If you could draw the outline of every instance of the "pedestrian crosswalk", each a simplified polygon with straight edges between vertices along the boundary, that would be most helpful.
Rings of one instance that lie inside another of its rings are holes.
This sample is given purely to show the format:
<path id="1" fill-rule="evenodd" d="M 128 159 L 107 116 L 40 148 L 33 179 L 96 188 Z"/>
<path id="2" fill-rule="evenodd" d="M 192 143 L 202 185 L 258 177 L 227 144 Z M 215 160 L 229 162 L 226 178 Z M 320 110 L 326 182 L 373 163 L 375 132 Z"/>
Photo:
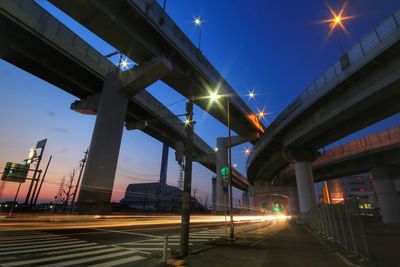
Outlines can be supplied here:
<path id="1" fill-rule="evenodd" d="M 165 236 L 161 236 L 158 238 L 153 238 L 132 242 L 121 243 L 114 245 L 118 247 L 130 249 L 138 252 L 147 253 L 162 253 L 164 248 L 164 244 Z M 191 231 L 189 238 L 189 246 L 197 245 L 222 238 L 225 236 L 225 229 L 215 229 L 207 230 L 209 229 L 201 231 Z M 174 250 L 176 251 L 179 249 L 180 241 L 180 234 L 176 234 L 168 236 L 168 249 L 170 252 Z"/>
<path id="2" fill-rule="evenodd" d="M 143 235 L 143 239 L 132 242 L 106 244 L 102 244 L 85 240 L 78 236 L 72 235 L 69 236 L 38 231 L 10 231 L 4 232 L 0 231 L 0 267 L 27 266 L 59 267 L 66 266 L 98 266 L 102 267 L 123 266 L 147 266 L 140 262 L 152 257 L 163 254 L 165 236 Z M 217 228 L 209 229 L 205 228 L 203 229 L 193 229 L 190 234 L 189 239 L 189 246 L 192 246 L 223 238 L 227 232 L 222 228 Z M 175 233 L 168 236 L 168 252 L 178 251 L 180 243 L 180 235 Z"/>
<path id="3" fill-rule="evenodd" d="M 30 232 L 10 232 L 0 235 L 0 267 L 27 266 L 59 267 L 64 266 L 103 266 L 107 267 L 118 266 L 139 266 L 138 261 L 146 259 L 143 255 L 130 249 L 109 245 L 105 245 L 60 235 L 34 231 Z"/>

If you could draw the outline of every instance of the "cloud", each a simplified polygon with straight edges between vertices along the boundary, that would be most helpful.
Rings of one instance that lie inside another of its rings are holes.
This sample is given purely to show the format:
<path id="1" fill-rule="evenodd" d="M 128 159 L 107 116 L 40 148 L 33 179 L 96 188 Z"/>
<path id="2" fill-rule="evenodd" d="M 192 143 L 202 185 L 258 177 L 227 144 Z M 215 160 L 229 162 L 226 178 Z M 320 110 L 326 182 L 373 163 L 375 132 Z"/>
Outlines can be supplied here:
<path id="1" fill-rule="evenodd" d="M 54 111 L 50 110 L 48 110 L 47 113 L 48 116 L 51 117 L 55 117 L 55 115 L 56 115 Z"/>

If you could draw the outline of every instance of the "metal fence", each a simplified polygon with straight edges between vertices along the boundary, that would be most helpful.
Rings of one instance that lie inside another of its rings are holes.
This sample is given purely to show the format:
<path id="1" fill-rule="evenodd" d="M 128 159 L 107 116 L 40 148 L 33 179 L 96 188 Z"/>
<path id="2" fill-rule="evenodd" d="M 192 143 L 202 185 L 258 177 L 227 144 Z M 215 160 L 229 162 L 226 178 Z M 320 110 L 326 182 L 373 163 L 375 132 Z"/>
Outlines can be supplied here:
<path id="1" fill-rule="evenodd" d="M 364 226 L 360 214 L 358 200 L 355 198 L 345 202 L 344 204 L 332 204 L 319 207 L 311 211 L 308 222 L 312 229 L 341 246 L 348 251 L 369 261 L 370 257 Z"/>

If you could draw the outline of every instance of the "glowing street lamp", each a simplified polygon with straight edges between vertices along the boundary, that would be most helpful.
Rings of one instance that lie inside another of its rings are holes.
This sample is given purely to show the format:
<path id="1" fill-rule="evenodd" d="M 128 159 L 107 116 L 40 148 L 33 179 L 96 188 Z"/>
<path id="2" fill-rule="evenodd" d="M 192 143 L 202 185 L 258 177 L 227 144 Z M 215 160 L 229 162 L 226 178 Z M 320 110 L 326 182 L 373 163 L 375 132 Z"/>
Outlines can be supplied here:
<path id="1" fill-rule="evenodd" d="M 323 20 L 322 22 L 325 23 L 329 23 L 330 32 L 329 30 L 329 37 L 336 29 L 336 33 L 341 50 L 342 54 L 344 51 L 342 43 L 340 39 L 339 33 L 339 29 L 340 29 L 345 32 L 347 32 L 347 30 L 343 22 L 347 20 L 351 19 L 355 16 L 347 16 L 344 14 L 346 10 L 348 3 L 348 1 L 346 1 L 338 12 L 337 12 L 331 7 L 327 4 L 327 6 L 332 16 L 330 19 Z"/>
<path id="2" fill-rule="evenodd" d="M 195 25 L 197 26 L 201 26 L 202 22 L 202 21 L 200 17 L 196 17 L 194 20 Z"/>
<path id="3" fill-rule="evenodd" d="M 120 68 L 123 70 L 129 69 L 128 68 L 130 63 L 126 60 L 128 59 L 122 59 L 119 64 Z"/>
<path id="4" fill-rule="evenodd" d="M 251 151 L 249 148 L 246 148 L 244 151 L 245 155 L 248 156 L 250 155 Z"/>
<path id="5" fill-rule="evenodd" d="M 255 91 L 253 90 L 251 91 L 249 91 L 247 97 L 248 95 L 249 99 L 254 99 L 256 94 L 255 95 Z"/>
<path id="6" fill-rule="evenodd" d="M 265 118 L 267 114 L 264 110 L 259 110 L 257 114 L 258 118 L 261 119 L 265 119 Z"/>
<path id="7" fill-rule="evenodd" d="M 209 96 L 209 98 L 211 102 L 212 103 L 221 98 L 221 94 L 220 96 L 217 91 L 213 91 L 215 92 L 211 92 Z"/>
<path id="8" fill-rule="evenodd" d="M 194 21 L 195 26 L 199 28 L 199 39 L 198 48 L 200 51 L 201 45 L 201 38 L 202 26 L 201 28 L 203 21 L 201 17 L 195 17 L 193 23 Z"/>

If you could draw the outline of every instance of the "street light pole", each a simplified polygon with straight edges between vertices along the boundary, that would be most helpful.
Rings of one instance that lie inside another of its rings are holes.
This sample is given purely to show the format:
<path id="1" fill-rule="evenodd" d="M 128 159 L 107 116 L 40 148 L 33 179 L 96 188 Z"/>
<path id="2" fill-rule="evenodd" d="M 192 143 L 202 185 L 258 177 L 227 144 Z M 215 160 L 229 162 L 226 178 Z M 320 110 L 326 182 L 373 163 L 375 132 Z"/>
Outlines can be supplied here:
<path id="1" fill-rule="evenodd" d="M 88 148 L 84 153 L 84 157 L 81 161 L 80 166 L 80 172 L 78 178 L 78 180 L 75 186 L 75 190 L 74 191 L 72 200 L 70 210 L 70 212 L 74 212 L 73 211 L 75 205 L 75 202 L 78 191 L 78 190 L 80 183 L 87 159 L 88 153 Z"/>
<path id="2" fill-rule="evenodd" d="M 193 114 L 193 101 L 191 98 L 186 105 L 187 117 L 186 122 L 187 120 L 185 131 L 186 129 L 186 134 L 185 155 L 184 186 L 182 196 L 182 213 L 181 222 L 180 245 L 180 257 L 184 257 L 188 255 L 189 245 L 190 218 L 190 206 L 191 194 L 192 172 L 192 167 L 193 145 L 193 133 L 194 129 Z"/>
<path id="3" fill-rule="evenodd" d="M 232 164 L 231 143 L 231 135 L 230 114 L 230 100 L 229 96 L 226 97 L 227 101 L 227 114 L 228 134 L 228 154 L 229 174 L 229 201 L 230 221 L 230 239 L 233 240 L 234 238 L 234 230 L 233 209 L 233 205 L 232 184 Z"/>

